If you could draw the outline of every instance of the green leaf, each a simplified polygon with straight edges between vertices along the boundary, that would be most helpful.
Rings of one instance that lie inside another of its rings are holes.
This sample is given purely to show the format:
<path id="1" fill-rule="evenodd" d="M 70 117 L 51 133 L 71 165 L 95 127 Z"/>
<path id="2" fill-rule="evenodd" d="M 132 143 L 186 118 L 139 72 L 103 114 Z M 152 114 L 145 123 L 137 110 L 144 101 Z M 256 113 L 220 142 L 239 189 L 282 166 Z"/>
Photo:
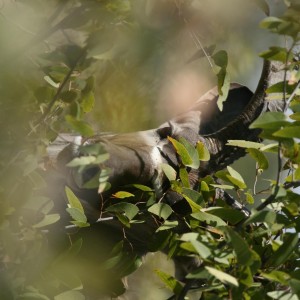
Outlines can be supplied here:
<path id="1" fill-rule="evenodd" d="M 200 161 L 209 161 L 210 159 L 210 154 L 208 150 L 204 144 L 204 143 L 199 141 L 196 145 L 196 149 L 198 153 L 198 157 Z"/>
<path id="2" fill-rule="evenodd" d="M 178 221 L 171 221 L 167 220 L 155 231 L 157 232 L 171 229 L 178 226 Z"/>
<path id="3" fill-rule="evenodd" d="M 174 139 L 170 137 L 168 137 L 168 139 L 173 145 L 176 151 L 180 157 L 182 162 L 185 166 L 189 166 L 193 164 L 193 160 L 185 146 L 181 143 Z"/>
<path id="4" fill-rule="evenodd" d="M 198 153 L 194 146 L 191 144 L 185 139 L 181 137 L 180 136 L 179 140 L 184 146 L 188 152 L 188 153 L 192 160 L 192 163 L 190 165 L 186 165 L 194 169 L 198 169 L 200 165 L 200 162 L 198 157 Z"/>
<path id="5" fill-rule="evenodd" d="M 204 222 L 209 225 L 213 227 L 221 226 L 225 226 L 226 224 L 222 219 L 217 216 L 214 215 L 203 211 L 200 211 L 196 213 L 192 213 L 191 216 L 197 220 Z"/>
<path id="6" fill-rule="evenodd" d="M 49 215 L 45 215 L 43 219 L 39 222 L 32 226 L 34 228 L 39 228 L 47 226 L 55 223 L 60 219 L 60 215 L 58 214 L 47 214 Z"/>
<path id="7" fill-rule="evenodd" d="M 222 282 L 222 283 L 231 285 L 232 286 L 239 286 L 238 282 L 236 278 L 224 272 L 208 266 L 205 266 L 205 269 L 213 276 Z"/>
<path id="8" fill-rule="evenodd" d="M 190 186 L 188 173 L 186 169 L 187 168 L 180 168 L 179 172 L 179 176 L 182 183 L 184 187 L 189 188 Z"/>
<path id="9" fill-rule="evenodd" d="M 75 208 L 79 210 L 82 214 L 84 214 L 84 210 L 82 205 L 79 199 L 78 198 L 72 191 L 69 187 L 65 186 L 65 191 L 69 204 L 69 205 L 71 208 Z"/>
<path id="10" fill-rule="evenodd" d="M 270 28 L 275 28 L 280 24 L 284 21 L 283 20 L 279 18 L 275 17 L 271 16 L 273 17 L 268 17 L 262 20 L 260 24 L 260 27 L 263 28 L 267 29 Z"/>
<path id="11" fill-rule="evenodd" d="M 86 113 L 91 112 L 94 107 L 95 100 L 94 95 L 95 94 L 91 91 L 82 94 L 82 99 L 81 106 L 84 113 Z"/>
<path id="12" fill-rule="evenodd" d="M 164 203 L 157 203 L 153 205 L 147 210 L 150 212 L 156 215 L 165 220 L 171 215 L 173 211 L 171 207 L 168 204 Z"/>
<path id="13" fill-rule="evenodd" d="M 261 273 L 261 277 L 262 276 L 267 279 L 271 281 L 279 282 L 280 283 L 284 285 L 288 285 L 288 280 L 290 279 L 290 275 L 286 273 L 281 271 L 274 270 L 269 273 Z"/>
<path id="14" fill-rule="evenodd" d="M 217 52 L 212 56 L 213 59 L 215 64 L 221 68 L 225 68 L 225 70 L 228 64 L 228 56 L 226 51 L 222 50 L 221 50 Z"/>
<path id="15" fill-rule="evenodd" d="M 270 86 L 266 91 L 266 93 L 270 94 L 271 93 L 283 93 L 284 91 L 285 88 L 288 94 L 291 94 L 294 90 L 296 86 L 296 84 L 289 85 L 291 84 L 286 83 L 283 81 L 279 82 L 278 82 L 273 85 Z"/>
<path id="16" fill-rule="evenodd" d="M 273 135 L 277 137 L 290 138 L 300 138 L 300 126 L 288 126 L 290 127 L 286 127 L 273 133 Z"/>
<path id="17" fill-rule="evenodd" d="M 228 180 L 240 189 L 243 189 L 247 187 L 241 175 L 231 167 L 229 166 L 227 166 L 227 169 L 230 175 L 226 175 L 227 180 Z"/>
<path id="18" fill-rule="evenodd" d="M 279 129 L 280 127 L 285 125 L 289 123 L 286 116 L 283 112 L 266 112 L 256 119 L 250 126 L 250 128 L 257 128 L 268 129 L 272 129 L 276 130 L 277 128 Z"/>
<path id="19" fill-rule="evenodd" d="M 176 179 L 177 174 L 176 172 L 170 165 L 162 163 L 161 165 L 160 163 L 160 166 L 164 173 L 170 182 L 171 181 L 175 181 Z"/>
<path id="20" fill-rule="evenodd" d="M 281 291 L 277 291 L 267 292 L 267 294 L 271 299 L 286 300 L 299 300 L 298 296 L 283 290 L 284 291 L 279 290 Z"/>
<path id="21" fill-rule="evenodd" d="M 136 196 L 135 195 L 131 193 L 124 191 L 120 191 L 116 192 L 114 195 L 113 193 L 113 197 L 121 199 L 132 197 Z"/>
<path id="22" fill-rule="evenodd" d="M 218 207 L 211 207 L 206 209 L 206 212 L 213 215 L 218 217 L 225 221 L 229 222 L 234 225 L 236 224 L 245 218 L 245 216 L 241 211 L 234 209 L 230 208 Z"/>
<path id="23" fill-rule="evenodd" d="M 228 140 L 227 144 L 225 145 L 231 146 L 244 148 L 248 148 L 259 149 L 265 145 L 261 143 L 252 142 L 243 140 Z"/>
<path id="24" fill-rule="evenodd" d="M 226 190 L 230 190 L 234 189 L 234 186 L 223 184 L 210 184 L 211 186 L 217 188 Z"/>
<path id="25" fill-rule="evenodd" d="M 106 207 L 106 211 L 120 213 L 124 213 L 126 217 L 130 220 L 131 220 L 136 216 L 139 211 L 139 209 L 136 205 L 129 203 L 125 202 L 121 202 L 110 206 L 107 208 Z"/>
<path id="26" fill-rule="evenodd" d="M 210 276 L 207 270 L 202 267 L 199 268 L 195 270 L 194 270 L 185 277 L 188 279 L 202 279 L 207 280 L 209 277 Z"/>
<path id="27" fill-rule="evenodd" d="M 270 47 L 269 49 L 260 53 L 259 55 L 265 59 L 277 61 L 279 61 L 283 63 L 286 63 L 287 60 L 290 60 L 291 56 L 289 55 L 288 57 L 288 53 L 286 48 L 276 47 Z"/>
<path id="28" fill-rule="evenodd" d="M 182 190 L 181 194 L 186 196 L 190 199 L 197 204 L 201 206 L 203 206 L 205 205 L 204 200 L 202 194 L 192 189 L 183 187 Z"/>
<path id="29" fill-rule="evenodd" d="M 96 143 L 92 144 L 84 145 L 80 146 L 80 152 L 86 155 L 91 156 L 96 156 L 100 154 L 105 154 L 107 153 L 102 144 L 98 143 Z"/>
<path id="30" fill-rule="evenodd" d="M 295 112 L 297 113 L 294 113 L 289 116 L 292 120 L 299 121 L 300 121 L 300 112 Z"/>
<path id="31" fill-rule="evenodd" d="M 244 183 L 244 181 L 241 175 L 231 167 L 229 166 L 227 166 L 227 169 L 230 175 L 234 178 Z"/>
<path id="32" fill-rule="evenodd" d="M 203 259 L 207 259 L 210 255 L 211 257 L 211 250 L 205 245 L 201 242 L 197 240 L 198 236 L 198 234 L 194 232 L 190 233 L 187 233 L 182 235 L 180 239 L 180 240 L 191 243 L 191 244 L 195 250 Z M 181 245 L 182 248 L 184 248 L 184 246 Z"/>
<path id="33" fill-rule="evenodd" d="M 153 189 L 147 186 L 139 184 L 131 184 L 133 185 L 129 185 L 139 190 L 147 192 L 153 192 Z"/>
<path id="34" fill-rule="evenodd" d="M 87 218 L 84 213 L 79 210 L 78 208 L 73 207 L 69 207 L 65 210 L 69 213 L 73 220 L 77 222 L 78 223 L 74 225 L 81 224 L 86 224 L 87 222 Z"/>
<path id="35" fill-rule="evenodd" d="M 94 156 L 80 156 L 82 157 L 77 157 L 72 160 L 72 161 L 67 164 L 68 167 L 75 167 L 89 165 L 94 163 L 96 159 L 96 157 Z"/>
<path id="36" fill-rule="evenodd" d="M 246 198 L 246 202 L 250 204 L 254 204 L 255 201 L 254 200 L 253 196 L 249 193 L 245 193 Z"/>
<path id="37" fill-rule="evenodd" d="M 70 115 L 66 115 L 65 118 L 68 124 L 71 128 L 72 129 L 84 136 L 88 137 L 94 135 L 94 131 L 93 130 L 88 123 L 85 122 L 77 119 Z"/>
<path id="38" fill-rule="evenodd" d="M 223 109 L 223 102 L 227 99 L 229 91 L 230 85 L 230 78 L 229 73 L 222 69 L 217 75 L 218 81 L 218 86 L 219 94 L 217 102 L 218 107 L 220 110 L 221 112 Z"/>
<path id="39" fill-rule="evenodd" d="M 253 149 L 247 149 L 247 151 L 253 159 L 257 162 L 258 166 L 258 168 L 264 170 L 268 169 L 269 165 L 268 160 L 264 154 L 260 151 L 252 148 Z"/>
<path id="40" fill-rule="evenodd" d="M 218 229 L 220 229 L 225 233 L 226 239 L 231 245 L 233 248 L 235 252 L 237 259 L 238 263 L 242 265 L 247 266 L 251 265 L 253 263 L 252 256 L 249 245 L 248 244 L 239 234 L 229 227 L 222 227 Z"/>
<path id="41" fill-rule="evenodd" d="M 170 275 L 159 270 L 155 270 L 155 272 L 168 289 L 170 289 L 175 295 L 179 295 L 181 292 L 183 287 L 182 286 L 179 281 L 178 281 L 173 277 Z"/>
<path id="42" fill-rule="evenodd" d="M 182 193 L 181 195 L 183 196 L 190 206 L 192 210 L 192 212 L 196 212 L 200 211 L 202 207 L 195 202 L 195 201 L 185 194 Z"/>
<path id="43" fill-rule="evenodd" d="M 228 56 L 226 51 L 222 50 L 220 50 L 212 56 L 212 58 L 217 66 L 219 67 L 219 71 L 216 71 L 217 76 L 218 80 L 218 90 L 219 96 L 217 102 L 218 108 L 222 111 L 223 107 L 223 103 L 227 98 L 230 86 L 230 78 L 229 74 L 226 70 L 228 63 Z"/>
<path id="44" fill-rule="evenodd" d="M 273 267 L 276 267 L 284 263 L 289 257 L 297 246 L 298 244 L 298 234 L 297 232 L 295 233 L 288 233 L 286 234 L 287 238 L 283 240 L 285 241 L 284 242 L 278 249 L 269 259 L 267 263 Z"/>

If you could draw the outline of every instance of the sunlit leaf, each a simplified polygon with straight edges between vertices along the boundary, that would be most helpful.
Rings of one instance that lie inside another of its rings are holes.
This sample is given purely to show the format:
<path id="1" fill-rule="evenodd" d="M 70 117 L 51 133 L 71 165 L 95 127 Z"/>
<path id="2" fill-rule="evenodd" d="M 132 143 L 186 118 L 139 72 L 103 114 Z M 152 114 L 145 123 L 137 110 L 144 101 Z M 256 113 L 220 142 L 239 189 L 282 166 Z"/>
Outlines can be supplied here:
<path id="1" fill-rule="evenodd" d="M 193 213 L 190 215 L 194 218 L 202 222 L 204 222 L 209 225 L 214 227 L 218 226 L 222 226 L 226 225 L 226 222 L 225 222 L 220 218 L 219 217 L 209 213 L 202 211 L 198 211 L 200 212 Z"/>
<path id="2" fill-rule="evenodd" d="M 268 169 L 269 165 L 268 160 L 264 154 L 260 151 L 252 148 L 253 149 L 248 149 L 247 151 L 253 159 L 257 162 L 258 166 L 258 168 L 264 170 Z"/>
<path id="3" fill-rule="evenodd" d="M 151 192 L 155 191 L 151 188 L 147 186 L 140 184 L 133 184 L 128 186 L 131 186 L 139 190 L 147 192 Z"/>
<path id="4" fill-rule="evenodd" d="M 276 270 L 274 270 L 269 273 L 260 273 L 262 274 L 260 275 L 269 280 L 278 282 L 284 285 L 287 285 L 288 283 L 289 278 L 290 280 L 290 275 L 284 272 Z"/>
<path id="5" fill-rule="evenodd" d="M 284 81 L 280 81 L 282 82 L 278 82 L 270 86 L 266 91 L 266 93 L 270 94 L 271 93 L 283 93 L 284 91 L 289 94 L 291 94 L 294 90 L 296 86 L 296 84 L 291 85 L 287 83 L 284 83 Z"/>
<path id="6" fill-rule="evenodd" d="M 178 221 L 171 221 L 167 220 L 155 231 L 157 232 L 167 230 L 169 230 L 173 228 L 178 226 Z"/>
<path id="7" fill-rule="evenodd" d="M 156 273 L 167 288 L 171 290 L 175 295 L 179 295 L 181 292 L 183 287 L 182 286 L 175 278 L 168 274 L 159 270 L 155 270 Z"/>
<path id="8" fill-rule="evenodd" d="M 223 283 L 228 284 L 232 286 L 239 286 L 238 282 L 236 278 L 224 272 L 208 266 L 205 266 L 205 268 L 211 275 L 215 277 Z"/>
<path id="9" fill-rule="evenodd" d="M 124 191 L 120 191 L 116 192 L 114 195 L 113 193 L 113 197 L 121 199 L 132 197 L 134 197 L 134 194 Z"/>
<path id="10" fill-rule="evenodd" d="M 226 51 L 222 50 L 220 50 L 212 56 L 212 58 L 217 66 L 219 67 L 219 70 L 216 70 L 216 72 L 218 80 L 218 90 L 219 96 L 217 102 L 218 108 L 222 111 L 223 107 L 223 103 L 227 98 L 230 86 L 230 78 L 229 74 L 226 69 L 228 64 L 228 56 Z"/>
<path id="11" fill-rule="evenodd" d="M 188 165 L 186 165 L 194 169 L 198 169 L 200 165 L 200 162 L 198 157 L 198 153 L 194 146 L 191 144 L 185 139 L 181 137 L 179 140 L 184 146 L 188 152 L 189 155 L 192 160 L 192 163 Z"/>
<path id="12" fill-rule="evenodd" d="M 190 186 L 189 180 L 189 176 L 187 171 L 186 168 L 180 168 L 179 172 L 179 176 L 182 183 L 184 187 L 185 187 L 189 188 Z"/>
<path id="13" fill-rule="evenodd" d="M 231 146 L 245 148 L 249 148 L 258 149 L 266 145 L 263 145 L 265 144 L 254 142 L 242 140 L 228 140 L 227 144 L 225 145 Z"/>
<path id="14" fill-rule="evenodd" d="M 235 170 L 231 167 L 229 166 L 227 166 L 227 169 L 231 176 L 236 179 L 244 183 L 244 181 L 241 175 Z"/>
<path id="15" fill-rule="evenodd" d="M 232 224 L 236 224 L 245 218 L 245 217 L 244 213 L 238 210 L 230 208 L 222 207 L 210 207 L 212 208 L 207 208 L 206 211 L 208 213 L 218 217 L 227 222 L 229 222 Z"/>
<path id="16" fill-rule="evenodd" d="M 157 203 L 153 205 L 147 210 L 150 212 L 156 215 L 165 220 L 173 213 L 172 209 L 168 204 L 164 203 Z"/>
<path id="17" fill-rule="evenodd" d="M 34 228 L 39 228 L 47 226 L 55 223 L 60 219 L 60 215 L 58 214 L 48 214 L 50 215 L 45 215 L 43 219 L 43 220 L 32 226 Z"/>
<path id="18" fill-rule="evenodd" d="M 176 179 L 177 174 L 176 172 L 170 165 L 162 163 L 161 165 L 160 163 L 160 166 L 164 173 L 170 182 L 171 181 L 175 181 Z"/>
<path id="19" fill-rule="evenodd" d="M 77 208 L 80 212 L 84 214 L 84 210 L 82 205 L 79 199 L 78 198 L 69 187 L 66 186 L 65 188 L 65 192 L 69 203 L 70 207 L 75 208 Z"/>
<path id="20" fill-rule="evenodd" d="M 245 193 L 246 198 L 246 202 L 250 204 L 254 204 L 255 201 L 253 197 L 250 193 Z"/>
<path id="21" fill-rule="evenodd" d="M 183 164 L 186 166 L 189 166 L 193 164 L 193 160 L 185 146 L 181 143 L 174 139 L 170 137 L 168 137 L 169 140 L 173 145 L 181 159 Z"/>
<path id="22" fill-rule="evenodd" d="M 209 161 L 210 158 L 210 154 L 208 150 L 204 144 L 204 143 L 199 141 L 198 143 L 197 141 L 196 147 L 198 154 L 199 160 L 202 161 Z"/>
<path id="23" fill-rule="evenodd" d="M 277 137 L 290 138 L 300 138 L 300 126 L 290 126 L 279 130 L 273 133 L 273 135 Z"/>
<path id="24" fill-rule="evenodd" d="M 81 105 L 83 112 L 87 113 L 91 111 L 93 111 L 92 110 L 94 106 L 95 101 L 94 94 L 91 90 L 90 92 L 82 94 L 82 100 Z"/>
<path id="25" fill-rule="evenodd" d="M 81 223 L 79 224 L 83 223 L 83 224 L 87 223 L 87 218 L 84 213 L 77 208 L 73 207 L 70 207 L 66 208 L 66 210 L 70 215 L 74 221 L 79 222 L 78 224 Z"/>
<path id="26" fill-rule="evenodd" d="M 190 188 L 187 188 L 183 187 L 182 190 L 181 194 L 186 196 L 193 201 L 201 206 L 201 205 L 205 205 L 204 200 L 202 194 Z"/>
<path id="27" fill-rule="evenodd" d="M 126 217 L 130 220 L 131 220 L 136 216 L 139 211 L 138 207 L 135 205 L 131 203 L 123 202 L 122 202 L 112 205 L 107 208 L 106 207 L 106 211 L 113 212 L 124 213 Z"/>
<path id="28" fill-rule="evenodd" d="M 226 239 L 226 240 L 230 243 L 234 250 L 237 258 L 237 261 L 242 265 L 246 265 L 244 266 L 251 265 L 252 263 L 252 257 L 249 245 L 248 244 L 239 234 L 229 227 L 221 227 L 223 228 L 219 228 L 225 233 Z"/>
<path id="29" fill-rule="evenodd" d="M 287 49 L 279 47 L 270 47 L 269 49 L 265 51 L 260 53 L 260 56 L 264 58 L 265 59 L 273 60 L 283 62 L 281 63 L 285 63 L 288 58 L 288 60 L 292 57 L 288 54 Z"/>
<path id="30" fill-rule="evenodd" d="M 286 116 L 283 112 L 266 112 L 256 119 L 250 126 L 250 128 L 257 128 L 268 129 L 272 129 L 276 130 L 277 128 L 279 129 L 280 127 L 285 125 L 289 123 Z"/>

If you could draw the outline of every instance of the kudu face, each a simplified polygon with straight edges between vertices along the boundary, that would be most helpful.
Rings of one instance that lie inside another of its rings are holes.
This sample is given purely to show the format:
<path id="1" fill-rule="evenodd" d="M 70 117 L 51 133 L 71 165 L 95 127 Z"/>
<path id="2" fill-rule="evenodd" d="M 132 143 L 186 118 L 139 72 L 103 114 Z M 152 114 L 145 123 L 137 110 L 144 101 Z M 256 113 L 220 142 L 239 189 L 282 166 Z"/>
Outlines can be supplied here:
<path id="1" fill-rule="evenodd" d="M 253 94 L 248 88 L 237 84 L 232 84 L 227 100 L 224 105 L 222 112 L 218 109 L 217 104 L 218 94 L 217 87 L 211 90 L 200 98 L 193 107 L 175 118 L 154 129 L 140 132 L 110 135 L 101 135 L 86 139 L 74 136 L 72 145 L 63 150 L 59 155 L 59 163 L 62 167 L 76 156 L 80 156 L 80 149 L 76 145 L 81 146 L 93 144 L 100 144 L 109 155 L 109 159 L 103 164 L 81 173 L 82 178 L 80 182 L 84 183 L 102 168 L 107 168 L 110 170 L 109 181 L 112 188 L 98 196 L 97 190 L 89 191 L 78 186 L 72 179 L 76 170 L 65 170 L 68 174 L 68 183 L 78 196 L 83 202 L 89 218 L 94 221 L 100 216 L 100 198 L 107 199 L 115 192 L 127 185 L 136 183 L 146 185 L 152 187 L 155 191 L 158 198 L 161 197 L 168 187 L 168 181 L 164 175 L 160 166 L 163 162 L 170 165 L 177 170 L 180 164 L 180 159 L 176 154 L 175 150 L 168 138 L 171 137 L 176 139 L 183 137 L 194 146 L 199 140 L 210 146 L 206 137 L 220 130 L 237 117 L 244 109 L 250 101 Z M 195 188 L 198 183 L 198 178 L 209 173 L 206 164 L 202 164 L 200 170 L 192 170 L 190 173 L 190 185 Z M 171 197 L 166 197 L 169 204 L 173 204 L 179 200 L 173 193 Z"/>
<path id="2" fill-rule="evenodd" d="M 228 98 L 221 113 L 216 104 L 218 96 L 217 89 L 213 89 L 200 98 L 198 102 L 188 111 L 152 130 L 124 134 L 108 135 L 100 135 L 92 138 L 84 139 L 77 137 L 71 137 L 72 145 L 67 146 L 65 142 L 58 143 L 58 148 L 55 148 L 55 142 L 49 149 L 51 157 L 51 147 L 53 147 L 55 154 L 59 153 L 56 165 L 61 177 L 56 179 L 56 183 L 51 185 L 56 192 L 61 187 L 58 199 L 54 199 L 60 212 L 63 213 L 65 204 L 61 200 L 64 193 L 64 186 L 68 185 L 82 202 L 90 223 L 95 222 L 103 212 L 103 201 L 108 201 L 115 191 L 123 190 L 125 185 L 138 183 L 152 187 L 155 191 L 158 199 L 163 199 L 169 203 L 177 213 L 185 213 L 176 205 L 183 200 L 172 193 L 168 194 L 168 181 L 161 170 L 160 165 L 166 163 L 177 169 L 181 162 L 168 138 L 169 136 L 176 139 L 183 137 L 192 144 L 202 141 L 207 147 L 211 155 L 210 161 L 201 165 L 198 170 L 189 170 L 190 182 L 192 187 L 196 187 L 201 177 L 214 172 L 223 168 L 245 154 L 243 149 L 226 146 L 227 139 L 245 139 L 257 142 L 259 131 L 249 130 L 249 125 L 265 110 L 281 110 L 281 105 L 270 107 L 265 102 L 265 90 L 268 86 L 269 79 L 270 65 L 265 62 L 258 88 L 253 95 L 248 88 L 232 83 Z M 98 253 L 105 253 L 119 241 L 124 239 L 124 228 L 118 220 L 97 222 L 89 228 L 81 229 L 78 234 L 83 236 L 85 240 L 80 256 L 83 261 L 84 272 L 91 273 L 90 267 L 98 270 L 103 257 Z M 66 163 L 81 155 L 80 145 L 99 144 L 110 154 L 109 159 L 102 164 L 98 165 L 79 174 L 83 183 L 103 168 L 109 168 L 111 172 L 108 179 L 113 187 L 109 190 L 98 195 L 98 189 L 87 190 L 78 185 L 76 179 L 76 169 L 65 167 Z M 143 255 L 149 251 L 148 244 L 157 228 L 157 224 L 151 219 L 141 224 L 134 224 L 126 230 L 126 240 L 130 244 L 129 255 Z M 182 263 L 175 257 L 178 278 L 182 280 Z M 186 268 L 191 262 L 193 267 L 198 264 L 194 261 L 184 262 Z M 98 286 L 98 281 L 94 279 L 94 287 Z M 87 266 L 87 260 L 92 260 L 91 265 Z M 90 284 L 89 278 L 86 284 Z M 62 222 L 62 226 L 67 224 Z"/>

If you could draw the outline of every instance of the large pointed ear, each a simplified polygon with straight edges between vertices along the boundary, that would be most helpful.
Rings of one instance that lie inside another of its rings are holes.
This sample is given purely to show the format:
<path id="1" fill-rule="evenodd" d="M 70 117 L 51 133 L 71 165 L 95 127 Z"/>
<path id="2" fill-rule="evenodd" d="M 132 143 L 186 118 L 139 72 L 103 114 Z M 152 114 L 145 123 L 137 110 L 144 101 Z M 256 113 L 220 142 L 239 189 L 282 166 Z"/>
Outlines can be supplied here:
<path id="1" fill-rule="evenodd" d="M 206 93 L 187 111 L 165 123 L 160 126 L 157 131 L 162 138 L 175 135 L 185 130 L 193 131 L 196 135 L 209 134 L 213 133 L 219 130 L 235 119 L 240 114 L 241 114 L 251 99 L 253 93 L 246 87 L 236 83 L 232 83 L 226 100 L 224 103 L 222 112 L 220 111 L 217 105 L 217 101 L 219 96 L 217 87 L 213 88 Z"/>
<path id="2" fill-rule="evenodd" d="M 224 127 L 242 113 L 247 105 L 250 101 L 253 95 L 253 93 L 245 86 L 241 85 L 237 83 L 232 83 L 226 100 L 223 105 L 222 112 L 217 105 L 218 98 L 219 96 L 217 87 L 214 88 L 201 97 L 193 108 L 193 110 L 201 110 L 201 121 L 200 128 L 198 133 L 202 135 L 205 134 L 210 134 L 219 130 Z"/>

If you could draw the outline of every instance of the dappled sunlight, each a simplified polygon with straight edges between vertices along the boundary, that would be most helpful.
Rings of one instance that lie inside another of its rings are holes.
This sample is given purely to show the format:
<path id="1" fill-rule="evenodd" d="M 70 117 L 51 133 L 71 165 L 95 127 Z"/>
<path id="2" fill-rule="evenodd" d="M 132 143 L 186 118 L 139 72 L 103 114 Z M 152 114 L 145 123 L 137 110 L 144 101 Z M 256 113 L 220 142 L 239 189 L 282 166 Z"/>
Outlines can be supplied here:
<path id="1" fill-rule="evenodd" d="M 162 87 L 160 91 L 159 100 L 157 106 L 157 114 L 163 117 L 162 118 L 169 119 L 186 111 L 211 87 L 214 83 L 208 81 L 208 78 L 190 69 L 184 69 L 176 73 L 166 75 L 163 81 Z"/>

